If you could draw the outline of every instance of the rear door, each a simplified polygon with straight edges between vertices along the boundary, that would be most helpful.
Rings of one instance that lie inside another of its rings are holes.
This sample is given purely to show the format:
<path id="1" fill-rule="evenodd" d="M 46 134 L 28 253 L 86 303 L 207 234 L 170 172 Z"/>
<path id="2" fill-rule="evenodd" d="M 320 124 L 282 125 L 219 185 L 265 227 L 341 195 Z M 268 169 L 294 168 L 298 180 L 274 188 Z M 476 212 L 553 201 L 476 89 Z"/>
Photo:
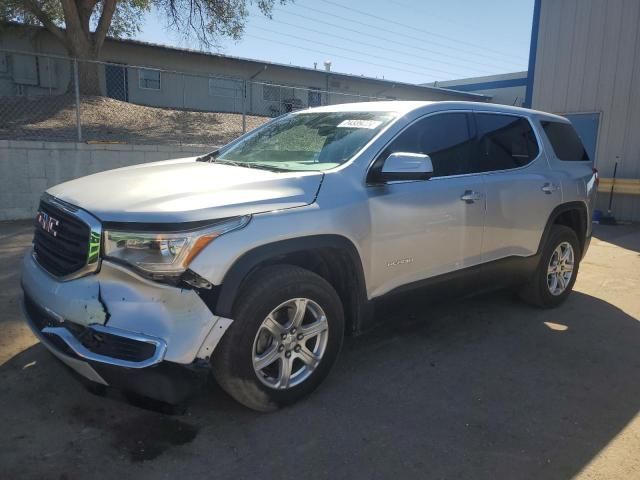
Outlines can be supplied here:
<path id="1" fill-rule="evenodd" d="M 546 157 L 530 122 L 527 118 L 515 115 L 490 112 L 476 112 L 474 116 L 476 121 L 478 144 L 476 160 L 476 170 L 483 172 L 486 189 L 486 199 L 487 211 L 483 241 L 483 261 L 490 261 L 512 256 L 528 256 L 536 253 L 546 223 L 552 211 L 562 200 L 561 184 L 553 176 Z"/>
<path id="2" fill-rule="evenodd" d="M 369 185 L 368 190 L 372 229 L 372 296 L 380 295 L 396 287 L 479 263 L 481 259 L 482 234 L 485 213 L 483 176 L 472 172 L 474 149 L 473 120 L 470 112 L 445 112 L 430 115 L 416 121 L 397 136 L 379 156 L 372 168 L 380 168 L 388 155 L 398 152 L 429 154 L 435 169 L 431 180 L 394 182 L 383 185 Z"/>

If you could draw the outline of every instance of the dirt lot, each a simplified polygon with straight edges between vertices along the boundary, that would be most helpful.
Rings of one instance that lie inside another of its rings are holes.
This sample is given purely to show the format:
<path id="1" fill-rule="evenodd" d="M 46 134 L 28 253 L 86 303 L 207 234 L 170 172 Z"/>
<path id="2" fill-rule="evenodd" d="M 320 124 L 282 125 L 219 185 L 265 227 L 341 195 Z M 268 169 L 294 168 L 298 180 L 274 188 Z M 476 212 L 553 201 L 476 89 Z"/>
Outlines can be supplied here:
<path id="1" fill-rule="evenodd" d="M 80 116 L 84 141 L 100 141 L 136 144 L 166 144 L 223 145 L 234 139 L 242 133 L 242 114 L 187 111 L 150 107 L 98 96 L 82 96 Z M 77 137 L 75 98 L 71 95 L 23 97 L 1 97 L 0 102 L 0 139 L 54 141 L 75 141 Z M 265 117 L 247 115 L 246 120 L 247 131 L 255 128 L 270 119 Z"/>
<path id="2" fill-rule="evenodd" d="M 553 478 L 628 479 L 640 477 L 640 227 L 599 227 L 571 298 L 559 310 L 539 311 L 520 304 L 507 295 L 497 294 L 439 306 L 410 302 L 396 305 L 385 320 L 393 328 L 347 341 L 338 364 L 326 383 L 308 401 L 274 414 L 256 414 L 237 405 L 213 385 L 196 398 L 184 416 L 166 416 L 86 392 L 35 340 L 21 321 L 18 307 L 20 258 L 30 240 L 31 228 L 24 223 L 0 225 L 0 477 L 9 479 L 28 478 L 78 479 L 83 478 L 436 478 Z"/>

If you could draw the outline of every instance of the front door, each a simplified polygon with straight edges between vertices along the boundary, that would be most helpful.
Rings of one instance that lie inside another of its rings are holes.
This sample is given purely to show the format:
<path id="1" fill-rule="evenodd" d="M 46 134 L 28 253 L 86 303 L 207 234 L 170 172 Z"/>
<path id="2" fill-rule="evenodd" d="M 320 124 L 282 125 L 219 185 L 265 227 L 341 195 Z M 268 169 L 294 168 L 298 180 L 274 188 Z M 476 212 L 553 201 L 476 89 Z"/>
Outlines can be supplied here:
<path id="1" fill-rule="evenodd" d="M 105 66 L 106 91 L 108 97 L 113 98 L 117 100 L 128 101 L 128 82 L 127 69 L 123 66 L 109 64 Z"/>
<path id="2" fill-rule="evenodd" d="M 383 185 L 372 185 L 368 187 L 372 232 L 371 279 L 369 293 L 370 297 L 378 296 L 400 286 L 480 263 L 485 211 L 485 191 L 482 174 L 472 174 L 474 143 L 471 114 L 466 112 L 445 112 L 430 115 L 416 121 L 396 137 L 377 159 L 372 168 L 381 168 L 384 159 L 391 153 L 400 152 L 429 154 L 434 166 L 434 177 L 425 181 L 394 182 Z"/>

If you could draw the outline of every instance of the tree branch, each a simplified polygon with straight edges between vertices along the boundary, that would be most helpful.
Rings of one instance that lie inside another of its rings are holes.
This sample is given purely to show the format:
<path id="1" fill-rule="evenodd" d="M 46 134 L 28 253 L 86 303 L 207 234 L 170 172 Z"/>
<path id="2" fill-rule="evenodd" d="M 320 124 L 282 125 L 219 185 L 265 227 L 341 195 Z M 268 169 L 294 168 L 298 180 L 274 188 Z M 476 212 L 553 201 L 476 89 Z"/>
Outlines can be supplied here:
<path id="1" fill-rule="evenodd" d="M 67 30 L 72 30 L 81 31 L 81 28 L 79 20 L 79 14 L 76 3 L 72 0 L 60 0 L 63 9 L 65 21 L 66 26 Z"/>
<path id="2" fill-rule="evenodd" d="M 98 25 L 93 35 L 93 47 L 95 52 L 97 52 L 101 49 L 111 24 L 116 7 L 116 0 L 104 0 L 103 7 Z"/>
<path id="3" fill-rule="evenodd" d="M 78 10 L 78 14 L 80 21 L 81 26 L 88 39 L 90 35 L 90 22 L 92 14 L 98 0 L 76 0 L 76 6 Z"/>
<path id="4" fill-rule="evenodd" d="M 54 23 L 51 19 L 40 7 L 35 0 L 25 0 L 25 7 L 43 24 L 45 28 L 64 44 L 68 45 L 67 41 L 64 34 L 64 31 Z"/>

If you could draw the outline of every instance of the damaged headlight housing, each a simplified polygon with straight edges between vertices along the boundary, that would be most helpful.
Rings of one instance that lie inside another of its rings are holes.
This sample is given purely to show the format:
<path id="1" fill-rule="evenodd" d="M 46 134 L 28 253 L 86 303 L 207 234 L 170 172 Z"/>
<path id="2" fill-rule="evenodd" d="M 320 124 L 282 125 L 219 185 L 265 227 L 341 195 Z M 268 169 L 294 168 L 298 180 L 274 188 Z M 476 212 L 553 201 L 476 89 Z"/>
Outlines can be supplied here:
<path id="1" fill-rule="evenodd" d="M 226 220 L 201 228 L 191 230 L 172 232 L 156 232 L 134 231 L 108 230 L 104 231 L 104 256 L 120 263 L 125 263 L 155 279 L 166 279 L 179 277 L 186 269 L 193 259 L 214 239 L 228 232 L 242 228 L 249 222 L 251 216 L 242 216 Z"/>

